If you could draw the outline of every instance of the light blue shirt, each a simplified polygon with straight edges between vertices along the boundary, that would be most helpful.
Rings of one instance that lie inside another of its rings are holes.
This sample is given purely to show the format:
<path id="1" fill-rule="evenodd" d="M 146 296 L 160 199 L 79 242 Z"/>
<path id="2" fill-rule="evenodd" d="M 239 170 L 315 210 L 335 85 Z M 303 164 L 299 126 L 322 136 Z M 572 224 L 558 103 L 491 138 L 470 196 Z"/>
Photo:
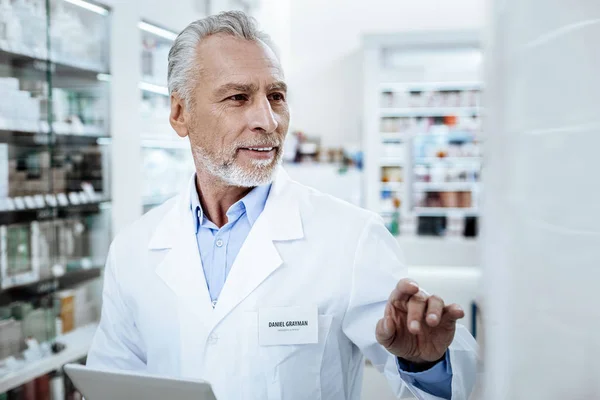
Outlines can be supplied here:
<path id="1" fill-rule="evenodd" d="M 197 242 L 207 285 L 213 305 L 217 302 L 220 294 L 233 263 L 239 252 L 253 225 L 264 209 L 270 191 L 271 185 L 260 186 L 255 188 L 243 198 L 232 205 L 226 213 L 228 220 L 226 224 L 219 229 L 216 225 L 207 218 L 202 209 L 197 192 L 192 184 L 191 203 L 191 208 L 194 212 Z"/>
<path id="2" fill-rule="evenodd" d="M 252 227 L 264 209 L 272 185 L 267 185 L 256 187 L 243 198 L 231 206 L 227 212 L 228 221 L 223 227 L 219 228 L 207 218 L 202 209 L 195 186 L 191 184 L 192 188 L 190 207 L 194 214 L 197 243 L 207 285 L 213 305 L 217 302 L 220 294 L 233 263 Z M 403 378 L 417 387 L 435 396 L 447 399 L 451 399 L 451 390 L 452 370 L 448 353 L 443 360 L 428 370 L 421 372 L 411 372 L 411 365 L 397 360 L 400 374 Z"/>

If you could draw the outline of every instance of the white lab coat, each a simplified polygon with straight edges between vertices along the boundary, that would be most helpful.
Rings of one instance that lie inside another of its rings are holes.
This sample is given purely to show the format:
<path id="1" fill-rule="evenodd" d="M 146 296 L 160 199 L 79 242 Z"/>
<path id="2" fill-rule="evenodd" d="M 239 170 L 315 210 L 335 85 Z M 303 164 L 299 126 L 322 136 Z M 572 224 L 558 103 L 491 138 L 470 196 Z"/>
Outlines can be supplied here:
<path id="1" fill-rule="evenodd" d="M 232 267 L 217 304 L 213 310 L 204 276 L 195 236 L 189 198 L 190 189 L 147 214 L 119 235 L 111 246 L 106 267 L 101 321 L 88 356 L 88 365 L 98 368 L 131 370 L 163 375 L 208 380 L 219 400 L 260 399 L 304 399 L 311 400 L 360 399 L 363 367 L 366 357 L 383 373 L 399 397 L 407 389 L 427 400 L 436 398 L 401 380 L 394 357 L 375 341 L 376 322 L 382 317 L 387 299 L 398 280 L 408 275 L 396 241 L 388 232 L 378 216 L 313 190 L 293 181 L 280 168 L 264 210 L 255 223 Z M 257 312 L 264 307 L 289 307 L 299 305 L 318 305 L 318 344 L 259 346 Z M 461 325 L 450 348 L 453 399 L 467 399 L 475 380 L 476 342 Z"/>

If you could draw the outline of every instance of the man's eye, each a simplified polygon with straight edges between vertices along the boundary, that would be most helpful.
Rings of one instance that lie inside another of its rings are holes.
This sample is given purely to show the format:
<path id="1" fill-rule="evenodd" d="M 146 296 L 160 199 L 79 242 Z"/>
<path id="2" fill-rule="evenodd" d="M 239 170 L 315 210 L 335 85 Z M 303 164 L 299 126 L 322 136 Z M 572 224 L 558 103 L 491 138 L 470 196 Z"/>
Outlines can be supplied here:
<path id="1" fill-rule="evenodd" d="M 232 96 L 231 95 L 228 99 L 230 100 L 237 101 L 242 101 L 247 100 L 247 96 L 243 94 L 237 94 Z"/>
<path id="2" fill-rule="evenodd" d="M 270 95 L 270 99 L 274 101 L 283 101 L 285 100 L 285 96 L 281 93 L 274 93 Z"/>

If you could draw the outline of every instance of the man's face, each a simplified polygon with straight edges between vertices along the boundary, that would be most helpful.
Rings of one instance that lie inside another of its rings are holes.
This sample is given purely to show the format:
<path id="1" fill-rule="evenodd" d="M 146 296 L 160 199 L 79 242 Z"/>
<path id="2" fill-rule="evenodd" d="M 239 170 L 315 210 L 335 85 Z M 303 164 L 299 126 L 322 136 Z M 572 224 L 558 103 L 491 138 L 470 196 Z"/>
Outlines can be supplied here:
<path id="1" fill-rule="evenodd" d="M 188 111 L 187 128 L 197 168 L 202 168 L 228 185 L 246 187 L 258 186 L 270 182 L 283 153 L 283 145 L 289 122 L 289 116 L 283 72 L 275 54 L 262 42 L 250 41 L 220 34 L 205 38 L 198 47 L 197 56 L 200 67 Z"/>

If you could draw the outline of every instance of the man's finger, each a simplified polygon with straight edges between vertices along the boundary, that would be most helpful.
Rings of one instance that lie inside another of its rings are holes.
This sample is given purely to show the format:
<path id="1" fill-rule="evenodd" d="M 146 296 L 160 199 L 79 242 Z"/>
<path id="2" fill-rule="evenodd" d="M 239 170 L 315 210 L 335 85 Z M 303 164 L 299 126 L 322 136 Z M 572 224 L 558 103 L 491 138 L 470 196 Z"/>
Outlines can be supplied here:
<path id="1" fill-rule="evenodd" d="M 441 321 L 442 324 L 449 323 L 454 323 L 465 316 L 464 310 L 457 304 L 452 304 L 445 307 L 443 313 Z"/>
<path id="2" fill-rule="evenodd" d="M 427 304 L 427 296 L 421 291 L 412 296 L 408 302 L 407 311 L 407 325 L 408 329 L 411 333 L 416 334 L 421 331 L 421 324 L 423 320 Z"/>
<path id="3" fill-rule="evenodd" d="M 389 302 L 399 309 L 406 311 L 408 302 L 411 297 L 419 292 L 419 286 L 416 282 L 410 279 L 406 278 L 399 281 L 396 287 L 390 295 Z"/>
<path id="4" fill-rule="evenodd" d="M 392 318 L 386 315 L 386 316 L 378 321 L 376 328 L 376 338 L 378 342 L 385 347 L 389 347 L 393 342 L 396 334 L 395 329 Z"/>
<path id="5" fill-rule="evenodd" d="M 428 326 L 433 327 L 437 326 L 440 322 L 445 307 L 444 302 L 439 296 L 433 295 L 427 299 L 427 308 L 425 320 Z"/>

